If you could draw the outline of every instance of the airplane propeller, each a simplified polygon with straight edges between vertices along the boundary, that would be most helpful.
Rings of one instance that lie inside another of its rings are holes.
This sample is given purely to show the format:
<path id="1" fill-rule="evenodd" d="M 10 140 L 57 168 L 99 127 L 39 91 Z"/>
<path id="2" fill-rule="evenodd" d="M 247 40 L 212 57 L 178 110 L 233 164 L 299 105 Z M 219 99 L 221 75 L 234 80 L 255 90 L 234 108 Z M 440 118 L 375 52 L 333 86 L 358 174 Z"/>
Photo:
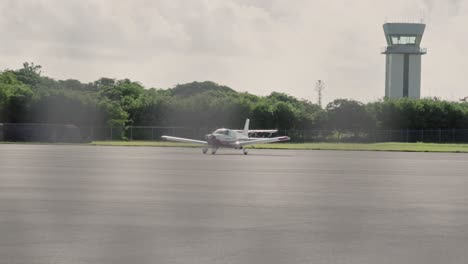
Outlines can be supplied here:
<path id="1" fill-rule="evenodd" d="M 209 134 L 205 136 L 206 141 L 210 144 L 213 144 L 216 139 L 216 136 L 212 134 Z"/>

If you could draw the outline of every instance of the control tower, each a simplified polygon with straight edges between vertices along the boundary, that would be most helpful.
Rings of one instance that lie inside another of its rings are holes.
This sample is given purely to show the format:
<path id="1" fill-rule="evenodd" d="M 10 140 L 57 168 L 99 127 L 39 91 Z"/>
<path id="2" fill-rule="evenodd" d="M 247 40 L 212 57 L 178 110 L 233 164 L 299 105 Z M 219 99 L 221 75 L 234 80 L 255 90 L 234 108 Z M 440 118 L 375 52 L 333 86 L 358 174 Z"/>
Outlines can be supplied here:
<path id="1" fill-rule="evenodd" d="M 420 98 L 421 74 L 421 56 L 427 53 L 426 49 L 421 48 L 420 45 L 425 28 L 425 24 L 417 23 L 385 23 L 383 27 L 388 46 L 384 48 L 382 54 L 386 54 L 386 69 L 385 96 L 389 98 L 400 98 L 405 97 L 416 98 Z"/>

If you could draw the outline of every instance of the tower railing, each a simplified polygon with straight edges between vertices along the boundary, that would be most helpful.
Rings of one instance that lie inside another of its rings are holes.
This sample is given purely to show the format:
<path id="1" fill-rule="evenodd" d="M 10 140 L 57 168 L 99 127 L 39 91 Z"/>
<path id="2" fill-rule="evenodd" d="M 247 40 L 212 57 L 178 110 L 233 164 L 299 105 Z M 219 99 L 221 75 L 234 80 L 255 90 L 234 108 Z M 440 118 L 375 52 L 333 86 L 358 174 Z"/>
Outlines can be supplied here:
<path id="1" fill-rule="evenodd" d="M 395 53 L 403 53 L 416 54 L 420 54 L 422 55 L 427 53 L 427 48 L 421 48 L 416 46 L 406 45 L 395 45 L 391 46 L 381 47 L 381 52 L 382 54 Z"/>

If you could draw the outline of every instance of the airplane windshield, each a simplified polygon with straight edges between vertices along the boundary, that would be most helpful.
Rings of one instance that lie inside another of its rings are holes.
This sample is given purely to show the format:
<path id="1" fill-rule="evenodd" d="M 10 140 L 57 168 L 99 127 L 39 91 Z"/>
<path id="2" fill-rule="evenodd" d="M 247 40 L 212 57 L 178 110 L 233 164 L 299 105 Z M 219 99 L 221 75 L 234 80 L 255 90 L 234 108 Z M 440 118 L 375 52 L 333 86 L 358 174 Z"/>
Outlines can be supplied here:
<path id="1" fill-rule="evenodd" d="M 220 129 L 216 130 L 213 134 L 221 134 L 228 135 L 229 133 L 230 132 L 226 129 Z"/>

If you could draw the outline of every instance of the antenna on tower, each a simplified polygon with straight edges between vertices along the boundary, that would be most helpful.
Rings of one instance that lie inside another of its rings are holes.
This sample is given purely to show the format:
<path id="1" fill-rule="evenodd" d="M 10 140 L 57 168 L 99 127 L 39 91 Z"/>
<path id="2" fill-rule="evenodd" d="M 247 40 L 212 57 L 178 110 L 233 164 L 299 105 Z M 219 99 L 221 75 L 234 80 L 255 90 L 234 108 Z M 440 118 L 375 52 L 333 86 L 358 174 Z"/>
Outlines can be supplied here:
<path id="1" fill-rule="evenodd" d="M 315 85 L 315 90 L 317 93 L 318 104 L 321 108 L 322 106 L 322 100 L 323 92 L 325 88 L 325 85 L 323 81 L 322 80 L 318 80 Z"/>

